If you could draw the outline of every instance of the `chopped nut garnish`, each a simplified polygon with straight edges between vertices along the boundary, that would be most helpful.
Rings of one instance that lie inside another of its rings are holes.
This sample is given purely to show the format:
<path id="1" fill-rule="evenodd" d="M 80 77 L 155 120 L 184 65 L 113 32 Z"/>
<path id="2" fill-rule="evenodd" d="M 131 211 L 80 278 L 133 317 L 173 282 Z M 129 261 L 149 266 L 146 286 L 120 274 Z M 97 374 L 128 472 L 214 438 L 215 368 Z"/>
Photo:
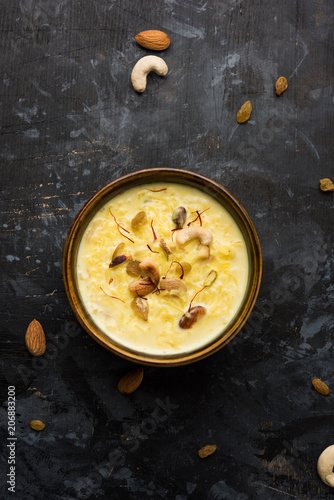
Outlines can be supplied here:
<path id="1" fill-rule="evenodd" d="M 144 296 L 154 291 L 157 286 L 159 282 L 160 278 L 160 274 L 159 269 L 156 263 L 153 259 L 149 258 L 144 258 L 139 265 L 140 270 L 142 278 L 134 282 L 130 283 L 129 288 L 128 286 L 130 292 L 135 293 L 140 296 Z"/>
<path id="2" fill-rule="evenodd" d="M 160 243 L 161 248 L 165 251 L 167 257 L 167 261 L 169 256 L 172 253 L 171 250 L 167 244 L 164 238 L 161 238 Z"/>
<path id="3" fill-rule="evenodd" d="M 204 286 L 206 287 L 210 287 L 215 281 L 216 280 L 218 275 L 217 271 L 213 270 L 211 270 L 208 275 L 204 282 Z"/>
<path id="4" fill-rule="evenodd" d="M 148 302 L 148 301 L 140 297 L 136 297 L 131 301 L 131 306 L 135 313 L 137 314 L 146 321 L 148 320 L 149 307 Z"/>
<path id="5" fill-rule="evenodd" d="M 164 278 L 160 280 L 159 289 L 164 290 L 171 292 L 185 292 L 187 291 L 187 287 L 183 281 L 179 279 L 175 278 Z"/>
<path id="6" fill-rule="evenodd" d="M 118 244 L 114 251 L 112 256 L 112 260 L 113 260 L 118 256 L 120 255 L 124 247 L 125 247 L 125 243 L 123 242 L 122 242 Z"/>
<path id="7" fill-rule="evenodd" d="M 115 257 L 109 265 L 109 268 L 112 268 L 117 266 L 128 260 L 132 260 L 132 255 L 128 253 L 127 254 L 117 255 L 119 256 Z"/>
<path id="8" fill-rule="evenodd" d="M 132 230 L 136 231 L 137 230 L 147 221 L 147 217 L 146 212 L 142 211 L 141 211 L 132 219 L 131 224 L 131 226 Z"/>
<path id="9" fill-rule="evenodd" d="M 206 308 L 202 306 L 197 306 L 193 307 L 182 316 L 179 322 L 179 327 L 183 329 L 188 329 L 192 327 L 200 318 L 206 314 Z"/>
<path id="10" fill-rule="evenodd" d="M 187 211 L 186 210 L 184 207 L 180 206 L 175 209 L 172 215 L 172 219 L 177 228 L 179 228 L 183 227 L 184 223 L 185 223 L 187 215 Z"/>
<path id="11" fill-rule="evenodd" d="M 127 262 L 126 270 L 127 274 L 133 277 L 141 276 L 140 275 L 140 269 L 139 264 L 140 266 L 140 261 L 136 260 L 132 260 Z"/>
<path id="12" fill-rule="evenodd" d="M 209 259 L 210 255 L 210 247 L 207 245 L 199 244 L 197 248 L 197 250 L 196 255 L 197 259 Z"/>

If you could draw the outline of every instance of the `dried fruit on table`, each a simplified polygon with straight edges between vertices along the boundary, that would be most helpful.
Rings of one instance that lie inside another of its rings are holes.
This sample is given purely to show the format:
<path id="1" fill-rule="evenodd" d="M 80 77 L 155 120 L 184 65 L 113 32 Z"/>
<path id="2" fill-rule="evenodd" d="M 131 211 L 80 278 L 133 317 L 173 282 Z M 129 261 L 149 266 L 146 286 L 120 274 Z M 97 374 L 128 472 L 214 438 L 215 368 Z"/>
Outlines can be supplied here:
<path id="1" fill-rule="evenodd" d="M 36 356 L 40 356 L 44 354 L 46 347 L 46 340 L 43 328 L 41 324 L 35 319 L 29 324 L 25 337 L 25 343 L 28 350 L 32 355 Z"/>
<path id="2" fill-rule="evenodd" d="M 135 39 L 138 44 L 147 49 L 160 51 L 168 48 L 171 42 L 170 37 L 165 33 L 161 31 L 157 30 L 148 30 L 138 33 L 135 37 Z"/>
<path id="3" fill-rule="evenodd" d="M 334 185 L 332 181 L 328 178 L 324 178 L 319 181 L 320 183 L 320 189 L 323 191 L 334 191 Z"/>
<path id="4" fill-rule="evenodd" d="M 281 95 L 288 87 L 288 83 L 286 78 L 284 77 L 280 77 L 276 82 L 275 87 L 276 93 L 277 95 Z"/>
<path id="5" fill-rule="evenodd" d="M 43 430 L 45 428 L 45 424 L 42 421 L 38 420 L 32 420 L 30 423 L 30 427 L 34 430 L 39 431 Z"/>
<path id="6" fill-rule="evenodd" d="M 139 368 L 129 372 L 120 379 L 118 383 L 118 390 L 123 394 L 130 394 L 134 392 L 139 386 L 142 382 L 144 373 L 143 368 Z"/>
<path id="7" fill-rule="evenodd" d="M 217 447 L 216 445 L 206 445 L 198 451 L 198 454 L 200 458 L 205 458 L 210 455 L 214 453 L 216 451 Z"/>
<path id="8" fill-rule="evenodd" d="M 246 101 L 241 107 L 238 112 L 237 115 L 237 122 L 239 123 L 243 123 L 247 121 L 250 117 L 252 112 L 252 105 L 250 101 Z"/>
<path id="9" fill-rule="evenodd" d="M 313 379 L 312 381 L 312 385 L 313 385 L 317 392 L 323 395 L 328 395 L 330 392 L 329 387 L 320 379 Z"/>

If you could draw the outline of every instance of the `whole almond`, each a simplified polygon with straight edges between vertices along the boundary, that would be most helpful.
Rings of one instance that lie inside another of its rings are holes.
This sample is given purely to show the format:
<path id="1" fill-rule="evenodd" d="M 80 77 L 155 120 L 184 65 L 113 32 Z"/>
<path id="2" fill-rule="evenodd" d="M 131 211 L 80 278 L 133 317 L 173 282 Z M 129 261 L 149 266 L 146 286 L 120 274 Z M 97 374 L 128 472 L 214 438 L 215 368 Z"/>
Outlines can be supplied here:
<path id="1" fill-rule="evenodd" d="M 44 354 L 46 347 L 46 340 L 43 328 L 41 324 L 35 319 L 29 324 L 26 332 L 25 339 L 25 343 L 28 350 L 32 355 L 36 356 L 40 356 Z"/>
<path id="2" fill-rule="evenodd" d="M 329 387 L 320 379 L 313 379 L 312 381 L 312 385 L 313 385 L 317 392 L 323 395 L 328 395 L 330 392 Z"/>
<path id="3" fill-rule="evenodd" d="M 151 50 L 155 50 L 159 51 L 164 50 L 168 48 L 170 44 L 170 37 L 165 33 L 161 31 L 155 30 L 146 30 L 148 31 L 143 31 L 136 35 L 135 38 L 136 42 L 143 47 Z"/>
<path id="4" fill-rule="evenodd" d="M 210 455 L 214 453 L 216 451 L 217 447 L 216 445 L 206 445 L 198 451 L 198 454 L 200 458 L 205 458 Z"/>
<path id="5" fill-rule="evenodd" d="M 141 383 L 143 379 L 144 372 L 143 368 L 139 368 L 133 370 L 129 372 L 120 379 L 118 383 L 118 390 L 123 394 L 130 394 L 134 392 L 139 386 Z"/>
<path id="6" fill-rule="evenodd" d="M 35 430 L 38 431 L 40 431 L 44 429 L 45 428 L 45 424 L 42 421 L 38 420 L 32 420 L 30 423 L 30 427 Z"/>

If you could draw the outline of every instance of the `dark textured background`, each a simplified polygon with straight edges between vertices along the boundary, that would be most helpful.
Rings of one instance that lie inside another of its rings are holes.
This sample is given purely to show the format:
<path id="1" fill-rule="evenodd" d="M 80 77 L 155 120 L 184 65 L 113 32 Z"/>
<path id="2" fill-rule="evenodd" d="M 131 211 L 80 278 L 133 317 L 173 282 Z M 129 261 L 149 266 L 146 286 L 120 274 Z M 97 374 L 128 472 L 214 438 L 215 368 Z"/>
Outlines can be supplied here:
<path id="1" fill-rule="evenodd" d="M 6 399 L 8 385 L 16 385 L 16 493 L 7 497 L 21 500 L 98 499 L 172 500 L 321 499 L 334 497 L 317 476 L 316 463 L 322 450 L 333 443 L 333 395 L 321 396 L 312 388 L 311 379 L 321 377 L 334 392 L 333 367 L 333 195 L 319 190 L 319 178 L 334 177 L 333 160 L 333 26 L 334 6 L 332 0 L 57 0 L 0 0 L 1 135 L 1 320 L 1 399 L 1 441 L 2 449 L 1 497 L 6 499 L 7 439 Z M 259 298 L 247 325 L 225 349 L 199 363 L 175 369 L 145 368 L 144 382 L 136 393 L 126 398 L 117 391 L 117 380 L 133 366 L 101 348 L 79 327 L 67 302 L 62 279 L 62 252 L 67 232 L 79 208 L 98 188 L 121 175 L 139 169 L 161 166 L 184 168 L 201 173 L 221 183 L 244 205 L 255 225 L 262 245 L 264 270 Z M 160 54 L 170 67 L 166 78 L 150 75 L 147 90 L 139 96 L 132 88 L 129 75 L 137 59 L 150 53 L 136 44 L 133 36 L 145 29 L 160 29 L 171 35 L 171 47 Z M 44 325 L 49 349 L 39 361 L 31 357 L 24 346 L 25 330 L 34 317 Z M 243 125 L 236 124 L 236 111 L 249 98 L 254 105 L 250 121 Z M 280 98 L 274 94 L 274 83 L 281 74 L 288 78 L 289 88 Z M 196 451 L 207 443 L 218 445 L 216 453 L 203 461 Z M 29 420 L 38 418 L 47 424 L 43 432 L 37 433 L 30 429 Z"/>

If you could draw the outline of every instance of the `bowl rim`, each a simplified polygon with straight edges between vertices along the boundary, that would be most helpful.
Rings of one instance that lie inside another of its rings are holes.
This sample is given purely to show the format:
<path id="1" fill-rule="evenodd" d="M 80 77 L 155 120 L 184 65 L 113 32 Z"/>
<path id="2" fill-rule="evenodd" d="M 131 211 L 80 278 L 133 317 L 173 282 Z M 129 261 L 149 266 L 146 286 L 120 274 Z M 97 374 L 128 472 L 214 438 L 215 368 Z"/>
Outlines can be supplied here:
<path id="1" fill-rule="evenodd" d="M 105 348 L 117 355 L 129 361 L 143 365 L 166 367 L 172 367 L 184 365 L 195 362 L 215 353 L 232 340 L 245 324 L 253 309 L 259 292 L 262 275 L 262 254 L 259 239 L 254 226 L 247 212 L 237 199 L 224 187 L 217 182 L 198 173 L 184 169 L 168 167 L 137 170 L 117 178 L 98 189 L 83 205 L 75 217 L 70 227 L 64 247 L 63 256 L 63 276 L 66 294 L 72 309 L 79 323 L 92 338 Z M 75 239 L 78 233 L 80 224 L 100 200 L 112 193 L 114 189 L 127 188 L 128 182 L 142 181 L 138 185 L 150 182 L 164 182 L 164 179 L 148 180 L 157 173 L 161 176 L 171 176 L 170 182 L 179 183 L 181 179 L 185 181 L 198 183 L 197 188 L 201 190 L 201 186 L 208 186 L 208 194 L 212 195 L 212 191 L 216 191 L 219 195 L 228 200 L 241 219 L 247 232 L 252 245 L 252 251 L 254 268 L 252 281 L 248 298 L 240 314 L 222 337 L 218 337 L 210 344 L 199 348 L 192 352 L 180 353 L 180 357 L 154 357 L 155 355 L 146 354 L 129 351 L 124 347 L 112 343 L 112 339 L 108 338 L 100 333 L 97 327 L 89 323 L 80 304 L 80 299 L 75 287 L 75 278 L 72 274 L 73 254 Z"/>

